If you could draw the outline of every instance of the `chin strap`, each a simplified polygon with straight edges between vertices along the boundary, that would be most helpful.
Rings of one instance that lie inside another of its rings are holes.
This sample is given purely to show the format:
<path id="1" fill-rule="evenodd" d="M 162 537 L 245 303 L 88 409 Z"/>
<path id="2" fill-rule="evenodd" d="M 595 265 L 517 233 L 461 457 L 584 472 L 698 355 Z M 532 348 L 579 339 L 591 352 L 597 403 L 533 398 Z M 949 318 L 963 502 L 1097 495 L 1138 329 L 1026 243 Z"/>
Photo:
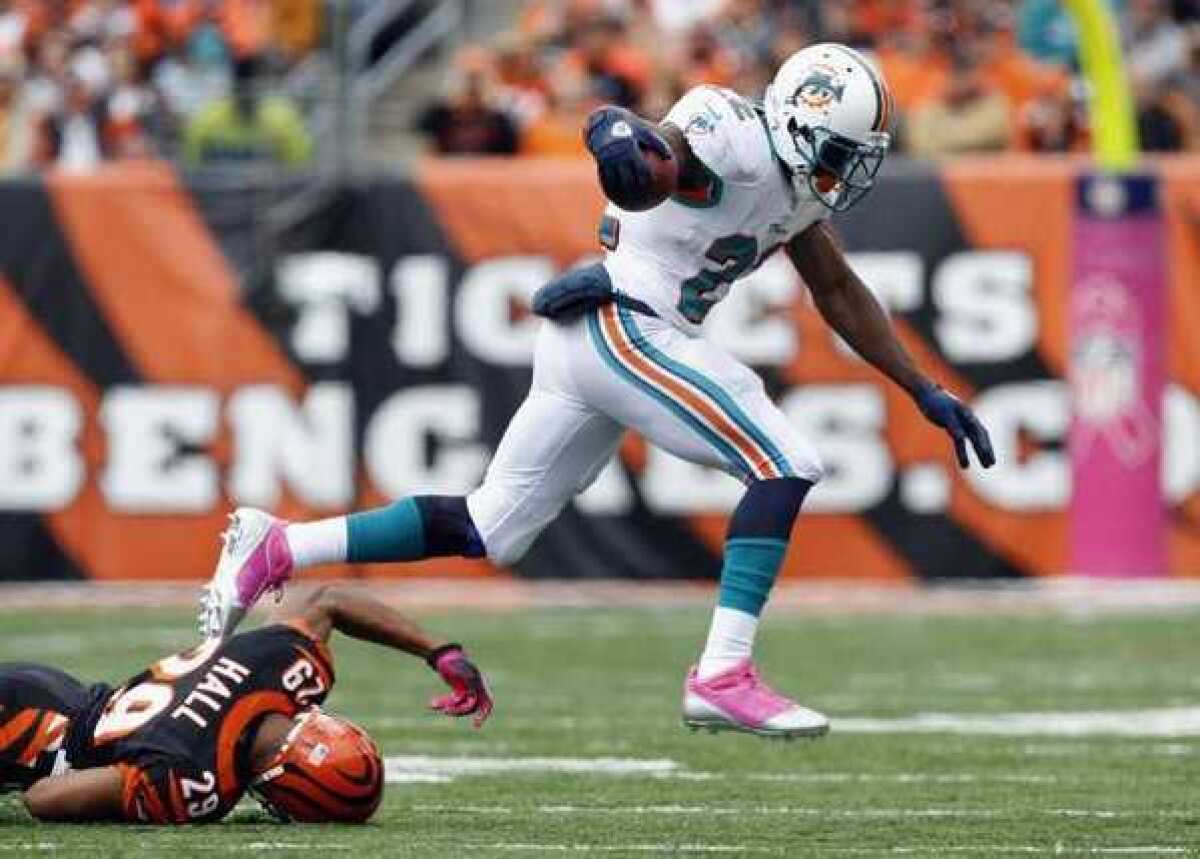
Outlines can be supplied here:
<path id="1" fill-rule="evenodd" d="M 248 792 L 254 800 L 258 802 L 261 808 L 277 821 L 281 823 L 291 823 L 292 821 L 290 817 L 275 805 L 259 790 L 252 785 L 248 788 Z"/>

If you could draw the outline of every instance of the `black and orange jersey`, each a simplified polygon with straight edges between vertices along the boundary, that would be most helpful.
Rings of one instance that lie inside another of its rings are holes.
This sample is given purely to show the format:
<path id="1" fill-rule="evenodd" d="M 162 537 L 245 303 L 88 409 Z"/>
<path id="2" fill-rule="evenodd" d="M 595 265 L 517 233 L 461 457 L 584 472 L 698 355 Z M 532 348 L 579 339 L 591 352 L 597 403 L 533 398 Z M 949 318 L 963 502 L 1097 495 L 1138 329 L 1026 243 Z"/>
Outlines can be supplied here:
<path id="1" fill-rule="evenodd" d="M 162 823 L 191 823 L 216 821 L 227 814 L 243 795 L 251 775 L 246 764 L 255 728 L 267 714 L 275 713 L 290 717 L 306 707 L 323 703 L 335 679 L 329 649 L 299 625 L 281 624 L 264 627 L 221 642 L 214 640 L 189 651 L 165 658 L 114 691 L 91 718 L 91 746 L 84 766 L 118 765 L 124 776 L 124 816 L 131 822 Z"/>
<path id="2" fill-rule="evenodd" d="M 0 667 L 0 791 L 7 789 L 25 790 L 42 777 L 61 772 L 80 756 L 89 744 L 90 736 L 79 727 L 87 721 L 87 714 L 96 710 L 113 690 L 106 684 L 86 685 L 58 669 L 31 663 L 2 663 Z"/>

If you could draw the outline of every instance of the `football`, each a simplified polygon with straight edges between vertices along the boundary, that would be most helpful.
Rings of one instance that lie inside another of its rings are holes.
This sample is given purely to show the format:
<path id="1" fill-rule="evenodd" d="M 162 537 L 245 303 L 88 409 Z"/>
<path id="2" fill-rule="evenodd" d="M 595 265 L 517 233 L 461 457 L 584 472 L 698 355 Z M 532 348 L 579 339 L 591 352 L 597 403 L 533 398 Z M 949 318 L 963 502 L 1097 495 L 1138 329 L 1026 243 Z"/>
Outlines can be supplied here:
<path id="1" fill-rule="evenodd" d="M 643 147 L 642 151 L 653 176 L 653 192 L 637 206 L 623 206 L 632 211 L 644 211 L 654 208 L 667 199 L 675 191 L 678 175 L 678 162 L 674 157 L 664 158 L 653 150 Z"/>
<path id="2" fill-rule="evenodd" d="M 652 149 L 643 150 L 646 154 L 646 163 L 650 165 L 650 170 L 654 175 L 654 195 L 656 199 L 654 205 L 658 205 L 676 190 L 676 183 L 679 178 L 679 162 L 674 158 L 664 158 Z"/>

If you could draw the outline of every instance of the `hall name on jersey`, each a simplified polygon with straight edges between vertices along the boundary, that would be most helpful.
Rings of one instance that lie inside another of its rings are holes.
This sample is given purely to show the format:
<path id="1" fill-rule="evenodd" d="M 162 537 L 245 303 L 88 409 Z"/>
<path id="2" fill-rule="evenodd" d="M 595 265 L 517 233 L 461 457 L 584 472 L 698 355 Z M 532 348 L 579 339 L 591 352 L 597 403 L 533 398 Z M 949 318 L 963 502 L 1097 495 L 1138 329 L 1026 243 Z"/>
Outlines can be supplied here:
<path id="1" fill-rule="evenodd" d="M 219 715 L 227 704 L 233 700 L 235 692 L 251 677 L 251 669 L 226 656 L 222 656 L 210 667 L 201 680 L 175 709 L 169 714 L 173 720 L 186 719 L 203 729 L 209 726 L 209 718 Z"/>

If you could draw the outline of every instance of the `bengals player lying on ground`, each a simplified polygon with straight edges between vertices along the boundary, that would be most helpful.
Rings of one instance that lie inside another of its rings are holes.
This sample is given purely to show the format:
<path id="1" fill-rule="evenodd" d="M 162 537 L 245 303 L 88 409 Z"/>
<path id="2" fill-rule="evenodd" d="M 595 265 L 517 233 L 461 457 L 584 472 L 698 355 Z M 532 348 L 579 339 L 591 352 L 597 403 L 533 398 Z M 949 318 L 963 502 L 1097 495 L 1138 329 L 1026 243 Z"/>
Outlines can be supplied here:
<path id="1" fill-rule="evenodd" d="M 332 630 L 424 658 L 450 687 L 450 693 L 431 702 L 434 709 L 451 716 L 473 715 L 476 728 L 491 714 L 492 700 L 485 681 L 459 645 L 437 640 L 399 613 L 358 591 L 329 586 L 280 611 L 274 623 L 224 641 L 213 639 L 189 651 L 167 657 L 116 689 L 105 684 L 85 685 L 56 668 L 25 663 L 0 664 L 0 789 L 20 789 L 30 815 L 45 821 L 101 821 L 166 824 L 210 822 L 223 818 L 249 789 L 280 817 L 308 822 L 362 822 L 376 809 L 382 791 L 382 763 L 369 738 L 356 726 L 318 711 L 334 683 L 333 657 L 327 645 Z"/>

